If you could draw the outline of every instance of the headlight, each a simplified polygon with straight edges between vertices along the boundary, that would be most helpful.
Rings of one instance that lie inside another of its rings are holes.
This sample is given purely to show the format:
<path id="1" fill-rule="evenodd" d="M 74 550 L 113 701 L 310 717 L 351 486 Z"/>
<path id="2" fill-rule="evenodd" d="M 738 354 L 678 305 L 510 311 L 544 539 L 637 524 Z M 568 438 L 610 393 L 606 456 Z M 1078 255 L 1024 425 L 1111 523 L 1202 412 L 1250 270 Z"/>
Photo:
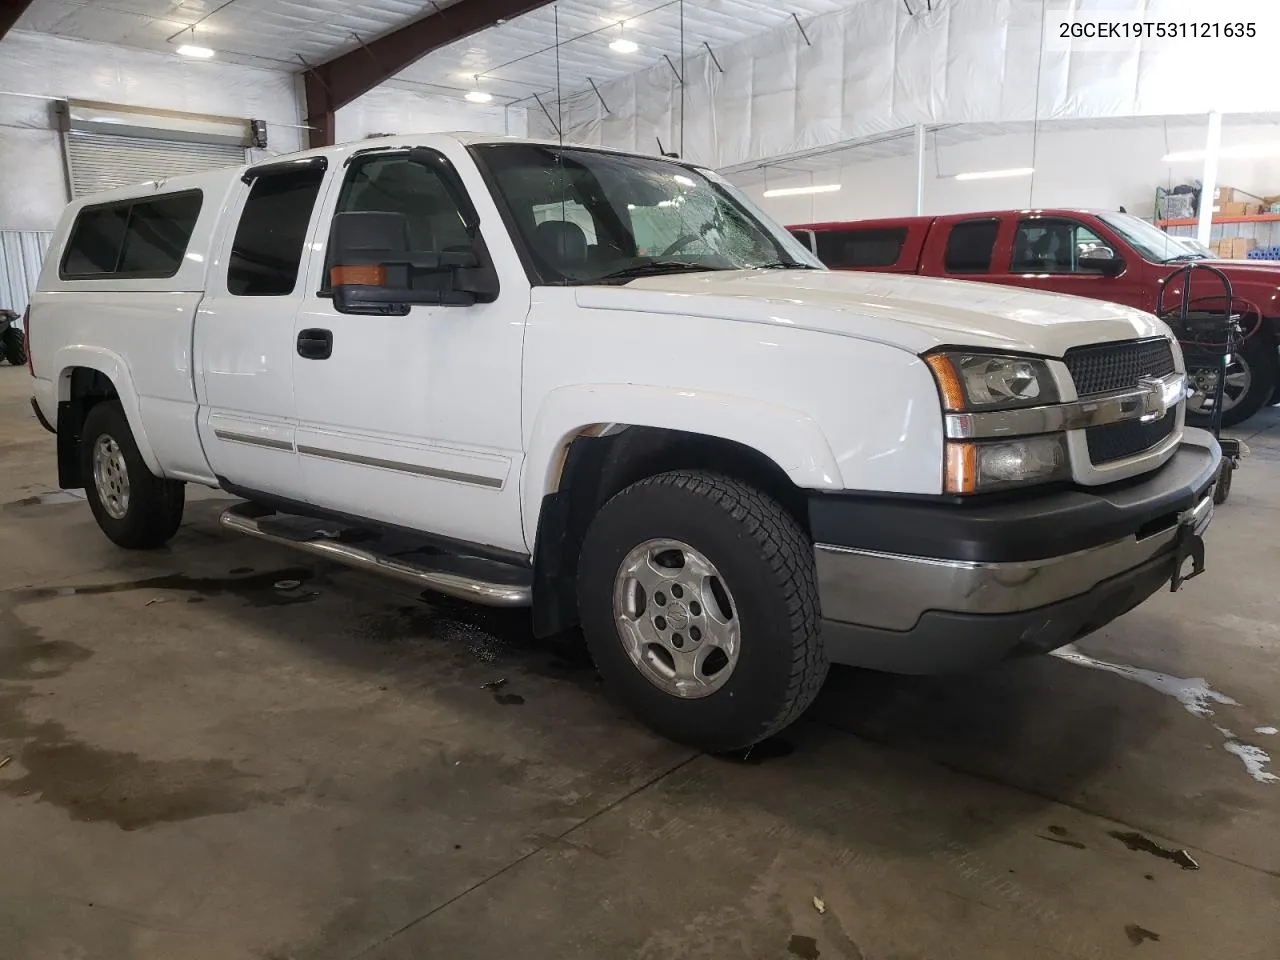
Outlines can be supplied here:
<path id="1" fill-rule="evenodd" d="M 1006 409 L 1055 403 L 1060 399 L 1057 389 L 1046 362 L 1036 359 L 954 351 L 931 354 L 923 358 L 932 371 L 946 410 L 954 412 Z"/>
<path id="2" fill-rule="evenodd" d="M 946 446 L 945 469 L 945 492 L 952 494 L 973 494 L 1013 486 L 1019 486 L 1068 479 L 1071 474 L 1065 435 L 1058 433 L 1009 440 L 980 442 L 949 442 Z"/>

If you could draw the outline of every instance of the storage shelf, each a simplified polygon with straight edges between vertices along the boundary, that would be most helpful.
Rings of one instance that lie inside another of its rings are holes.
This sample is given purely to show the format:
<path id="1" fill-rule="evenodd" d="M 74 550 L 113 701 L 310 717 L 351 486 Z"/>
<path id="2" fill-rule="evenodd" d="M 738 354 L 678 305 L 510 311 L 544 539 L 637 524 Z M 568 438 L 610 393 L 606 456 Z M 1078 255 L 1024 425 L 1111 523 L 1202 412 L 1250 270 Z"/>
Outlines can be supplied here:
<path id="1" fill-rule="evenodd" d="M 1254 223 L 1267 222 L 1280 222 L 1280 214 L 1269 214 L 1263 214 L 1229 217 L 1216 216 L 1212 218 L 1212 224 Z M 1180 218 L 1176 219 L 1155 220 L 1155 224 L 1162 228 L 1173 226 L 1195 226 L 1199 223 L 1198 218 Z"/>

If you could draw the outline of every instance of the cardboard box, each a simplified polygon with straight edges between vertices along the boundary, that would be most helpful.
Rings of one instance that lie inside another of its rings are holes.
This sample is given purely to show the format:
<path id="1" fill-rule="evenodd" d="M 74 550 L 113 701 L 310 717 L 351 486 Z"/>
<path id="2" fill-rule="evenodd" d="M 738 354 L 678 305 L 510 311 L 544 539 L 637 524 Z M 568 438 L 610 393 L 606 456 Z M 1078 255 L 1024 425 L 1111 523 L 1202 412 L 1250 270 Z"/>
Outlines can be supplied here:
<path id="1" fill-rule="evenodd" d="M 1236 195 L 1238 191 L 1233 187 L 1224 185 L 1219 187 L 1215 190 L 1214 197 L 1214 205 L 1216 206 L 1227 203 L 1242 202 L 1243 198 L 1238 201 Z"/>
<path id="2" fill-rule="evenodd" d="M 1236 217 L 1248 215 L 1249 209 L 1251 205 L 1245 202 L 1221 202 L 1216 205 L 1214 213 L 1218 216 L 1223 217 Z"/>
<path id="3" fill-rule="evenodd" d="M 1248 252 L 1256 247 L 1256 242 L 1253 238 L 1235 237 L 1233 238 L 1223 238 L 1219 243 L 1218 249 L 1220 257 L 1224 259 L 1247 259 Z"/>

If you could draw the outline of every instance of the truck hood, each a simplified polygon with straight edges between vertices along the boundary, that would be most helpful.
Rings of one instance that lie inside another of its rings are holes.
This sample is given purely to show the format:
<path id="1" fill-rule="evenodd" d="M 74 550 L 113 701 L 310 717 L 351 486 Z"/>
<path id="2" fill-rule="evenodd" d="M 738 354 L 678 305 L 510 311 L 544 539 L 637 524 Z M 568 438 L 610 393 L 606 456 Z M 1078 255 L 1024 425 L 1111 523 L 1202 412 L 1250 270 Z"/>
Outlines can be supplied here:
<path id="1" fill-rule="evenodd" d="M 1168 335 L 1168 328 L 1151 314 L 1106 302 L 990 284 L 893 274 L 815 270 L 759 270 L 675 274 L 638 279 L 621 286 L 584 286 L 577 289 L 577 302 L 586 308 L 700 316 L 810 330 L 884 343 L 917 353 L 944 345 L 1020 351 L 1058 358 L 1077 345 Z"/>

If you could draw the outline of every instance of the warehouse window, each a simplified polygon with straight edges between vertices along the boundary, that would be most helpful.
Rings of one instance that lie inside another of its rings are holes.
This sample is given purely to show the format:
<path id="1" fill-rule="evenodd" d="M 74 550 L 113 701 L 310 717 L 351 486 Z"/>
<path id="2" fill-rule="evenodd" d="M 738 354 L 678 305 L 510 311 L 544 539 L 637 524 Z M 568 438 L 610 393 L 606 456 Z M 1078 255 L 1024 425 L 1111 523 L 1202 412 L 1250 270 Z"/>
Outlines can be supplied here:
<path id="1" fill-rule="evenodd" d="M 296 283 L 309 221 L 324 175 L 324 168 L 315 167 L 305 169 L 259 176 L 254 181 L 240 218 L 229 259 L 227 283 L 228 292 L 237 296 L 285 296 L 292 293 Z"/>
<path id="2" fill-rule="evenodd" d="M 949 273 L 979 272 L 984 273 L 990 270 L 994 246 L 999 228 L 999 221 L 994 219 L 963 221 L 953 226 L 947 241 L 945 252 L 944 269 Z"/>
<path id="3" fill-rule="evenodd" d="M 818 257 L 828 266 L 839 268 L 868 268 L 892 266 L 897 263 L 908 234 L 907 227 L 895 228 L 873 228 L 820 231 L 815 233 Z"/>
<path id="4" fill-rule="evenodd" d="M 135 278 L 171 278 L 180 267 L 202 205 L 202 191 L 194 190 L 137 200 L 126 200 L 82 208 L 73 225 L 60 272 L 62 279 L 100 279 L 116 276 Z"/>

